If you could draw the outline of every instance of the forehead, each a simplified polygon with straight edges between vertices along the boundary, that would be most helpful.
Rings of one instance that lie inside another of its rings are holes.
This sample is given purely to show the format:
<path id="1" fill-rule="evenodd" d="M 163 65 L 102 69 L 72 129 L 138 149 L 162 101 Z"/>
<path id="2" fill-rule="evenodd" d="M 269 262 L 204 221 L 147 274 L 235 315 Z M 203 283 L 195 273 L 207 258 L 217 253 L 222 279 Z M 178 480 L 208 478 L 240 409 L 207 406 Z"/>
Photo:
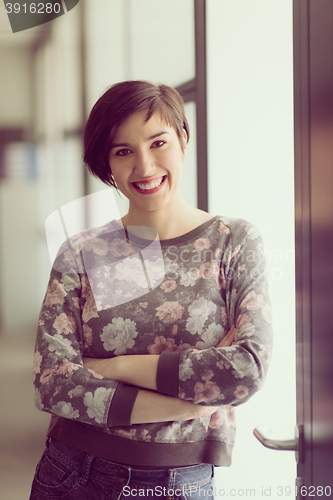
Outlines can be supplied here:
<path id="1" fill-rule="evenodd" d="M 148 109 L 144 109 L 135 112 L 125 119 L 119 126 L 116 132 L 114 137 L 115 139 L 121 135 L 126 134 L 142 132 L 143 133 L 147 132 L 148 133 L 152 130 L 158 129 L 162 130 L 162 129 L 166 130 L 167 129 L 169 133 L 173 128 L 166 120 L 162 118 L 160 113 L 158 111 L 152 114 L 152 115 L 147 122 Z"/>

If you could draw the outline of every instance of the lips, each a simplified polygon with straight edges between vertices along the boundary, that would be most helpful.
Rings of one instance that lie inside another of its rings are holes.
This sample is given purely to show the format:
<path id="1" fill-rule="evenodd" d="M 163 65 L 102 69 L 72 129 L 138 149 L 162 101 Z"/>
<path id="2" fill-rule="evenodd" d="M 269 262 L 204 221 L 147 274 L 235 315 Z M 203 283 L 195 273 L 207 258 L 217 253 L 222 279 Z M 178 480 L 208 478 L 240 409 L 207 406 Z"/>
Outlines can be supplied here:
<path id="1" fill-rule="evenodd" d="M 145 181 L 141 181 L 136 183 L 132 183 L 132 185 L 135 189 L 136 191 L 141 193 L 142 194 L 152 194 L 160 190 L 164 184 L 167 177 L 168 176 L 162 176 L 156 178 Z"/>

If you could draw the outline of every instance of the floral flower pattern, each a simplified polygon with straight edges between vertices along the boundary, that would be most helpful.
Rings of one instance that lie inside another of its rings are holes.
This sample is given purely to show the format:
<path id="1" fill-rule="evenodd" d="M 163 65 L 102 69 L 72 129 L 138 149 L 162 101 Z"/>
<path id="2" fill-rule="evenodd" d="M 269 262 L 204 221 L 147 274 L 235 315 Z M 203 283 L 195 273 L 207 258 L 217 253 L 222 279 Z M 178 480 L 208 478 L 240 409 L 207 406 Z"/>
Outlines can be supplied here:
<path id="1" fill-rule="evenodd" d="M 235 415 L 233 406 L 247 401 L 261 386 L 267 371 L 271 350 L 271 316 L 263 257 L 264 250 L 258 232 L 245 220 L 216 217 L 211 223 L 181 237 L 172 246 L 161 242 L 162 253 L 151 257 L 144 245 L 121 237 L 121 231 L 115 222 L 74 237 L 60 251 L 52 271 L 40 317 L 33 371 L 35 386 L 35 405 L 40 409 L 61 417 L 88 424 L 108 436 L 145 442 L 176 443 L 218 442 L 229 461 L 235 433 Z M 216 411 L 209 417 L 185 421 L 107 427 L 109 414 L 116 407 L 110 402 L 117 391 L 118 401 L 122 399 L 123 384 L 104 378 L 93 370 L 83 368 L 82 356 L 104 358 L 129 354 L 159 355 L 172 363 L 161 363 L 156 380 L 175 381 L 167 394 L 201 405 L 216 406 Z M 235 329 L 235 340 L 231 347 L 216 347 L 232 325 Z"/>
<path id="2" fill-rule="evenodd" d="M 178 302 L 174 301 L 169 301 L 165 302 L 160 306 L 156 308 L 157 311 L 156 316 L 160 319 L 165 323 L 172 323 L 182 318 L 183 313 L 184 311 L 184 307 L 179 304 Z"/>
<path id="3" fill-rule="evenodd" d="M 55 279 L 54 279 L 50 285 L 48 286 L 46 296 L 44 301 L 44 305 L 47 307 L 51 307 L 56 304 L 63 304 L 67 293 L 64 288 L 64 286 Z"/>
<path id="4" fill-rule="evenodd" d="M 101 341 L 102 339 L 104 347 L 108 352 L 113 350 L 115 355 L 125 354 L 126 350 L 134 346 L 134 339 L 138 334 L 135 322 L 129 319 L 124 320 L 124 319 L 120 317 L 118 318 L 113 318 L 112 323 L 103 328 L 103 332 L 101 336 Z"/>

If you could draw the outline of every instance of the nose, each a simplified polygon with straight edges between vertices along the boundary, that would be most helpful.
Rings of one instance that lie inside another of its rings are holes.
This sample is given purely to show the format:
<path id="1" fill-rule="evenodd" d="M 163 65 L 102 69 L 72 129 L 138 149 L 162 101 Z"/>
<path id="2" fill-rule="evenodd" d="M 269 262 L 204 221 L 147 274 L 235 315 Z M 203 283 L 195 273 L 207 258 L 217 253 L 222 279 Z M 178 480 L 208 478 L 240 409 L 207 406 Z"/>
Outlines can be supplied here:
<path id="1" fill-rule="evenodd" d="M 150 152 L 142 151 L 138 151 L 136 155 L 135 154 L 135 159 L 134 170 L 136 174 L 141 176 L 142 177 L 149 177 L 155 171 L 156 167 L 154 159 L 149 153 Z"/>

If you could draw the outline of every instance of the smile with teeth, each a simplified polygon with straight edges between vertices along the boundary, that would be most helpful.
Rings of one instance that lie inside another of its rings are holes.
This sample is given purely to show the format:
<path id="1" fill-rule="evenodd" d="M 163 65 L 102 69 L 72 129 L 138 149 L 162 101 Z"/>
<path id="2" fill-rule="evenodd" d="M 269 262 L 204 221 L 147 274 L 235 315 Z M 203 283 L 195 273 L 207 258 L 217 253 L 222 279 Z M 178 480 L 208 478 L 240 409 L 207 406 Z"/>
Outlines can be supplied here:
<path id="1" fill-rule="evenodd" d="M 164 180 L 166 176 L 163 176 L 159 178 L 154 180 L 151 182 L 143 182 L 133 183 L 135 186 L 141 190 L 143 190 L 147 191 L 156 188 L 161 185 L 161 184 Z"/>

